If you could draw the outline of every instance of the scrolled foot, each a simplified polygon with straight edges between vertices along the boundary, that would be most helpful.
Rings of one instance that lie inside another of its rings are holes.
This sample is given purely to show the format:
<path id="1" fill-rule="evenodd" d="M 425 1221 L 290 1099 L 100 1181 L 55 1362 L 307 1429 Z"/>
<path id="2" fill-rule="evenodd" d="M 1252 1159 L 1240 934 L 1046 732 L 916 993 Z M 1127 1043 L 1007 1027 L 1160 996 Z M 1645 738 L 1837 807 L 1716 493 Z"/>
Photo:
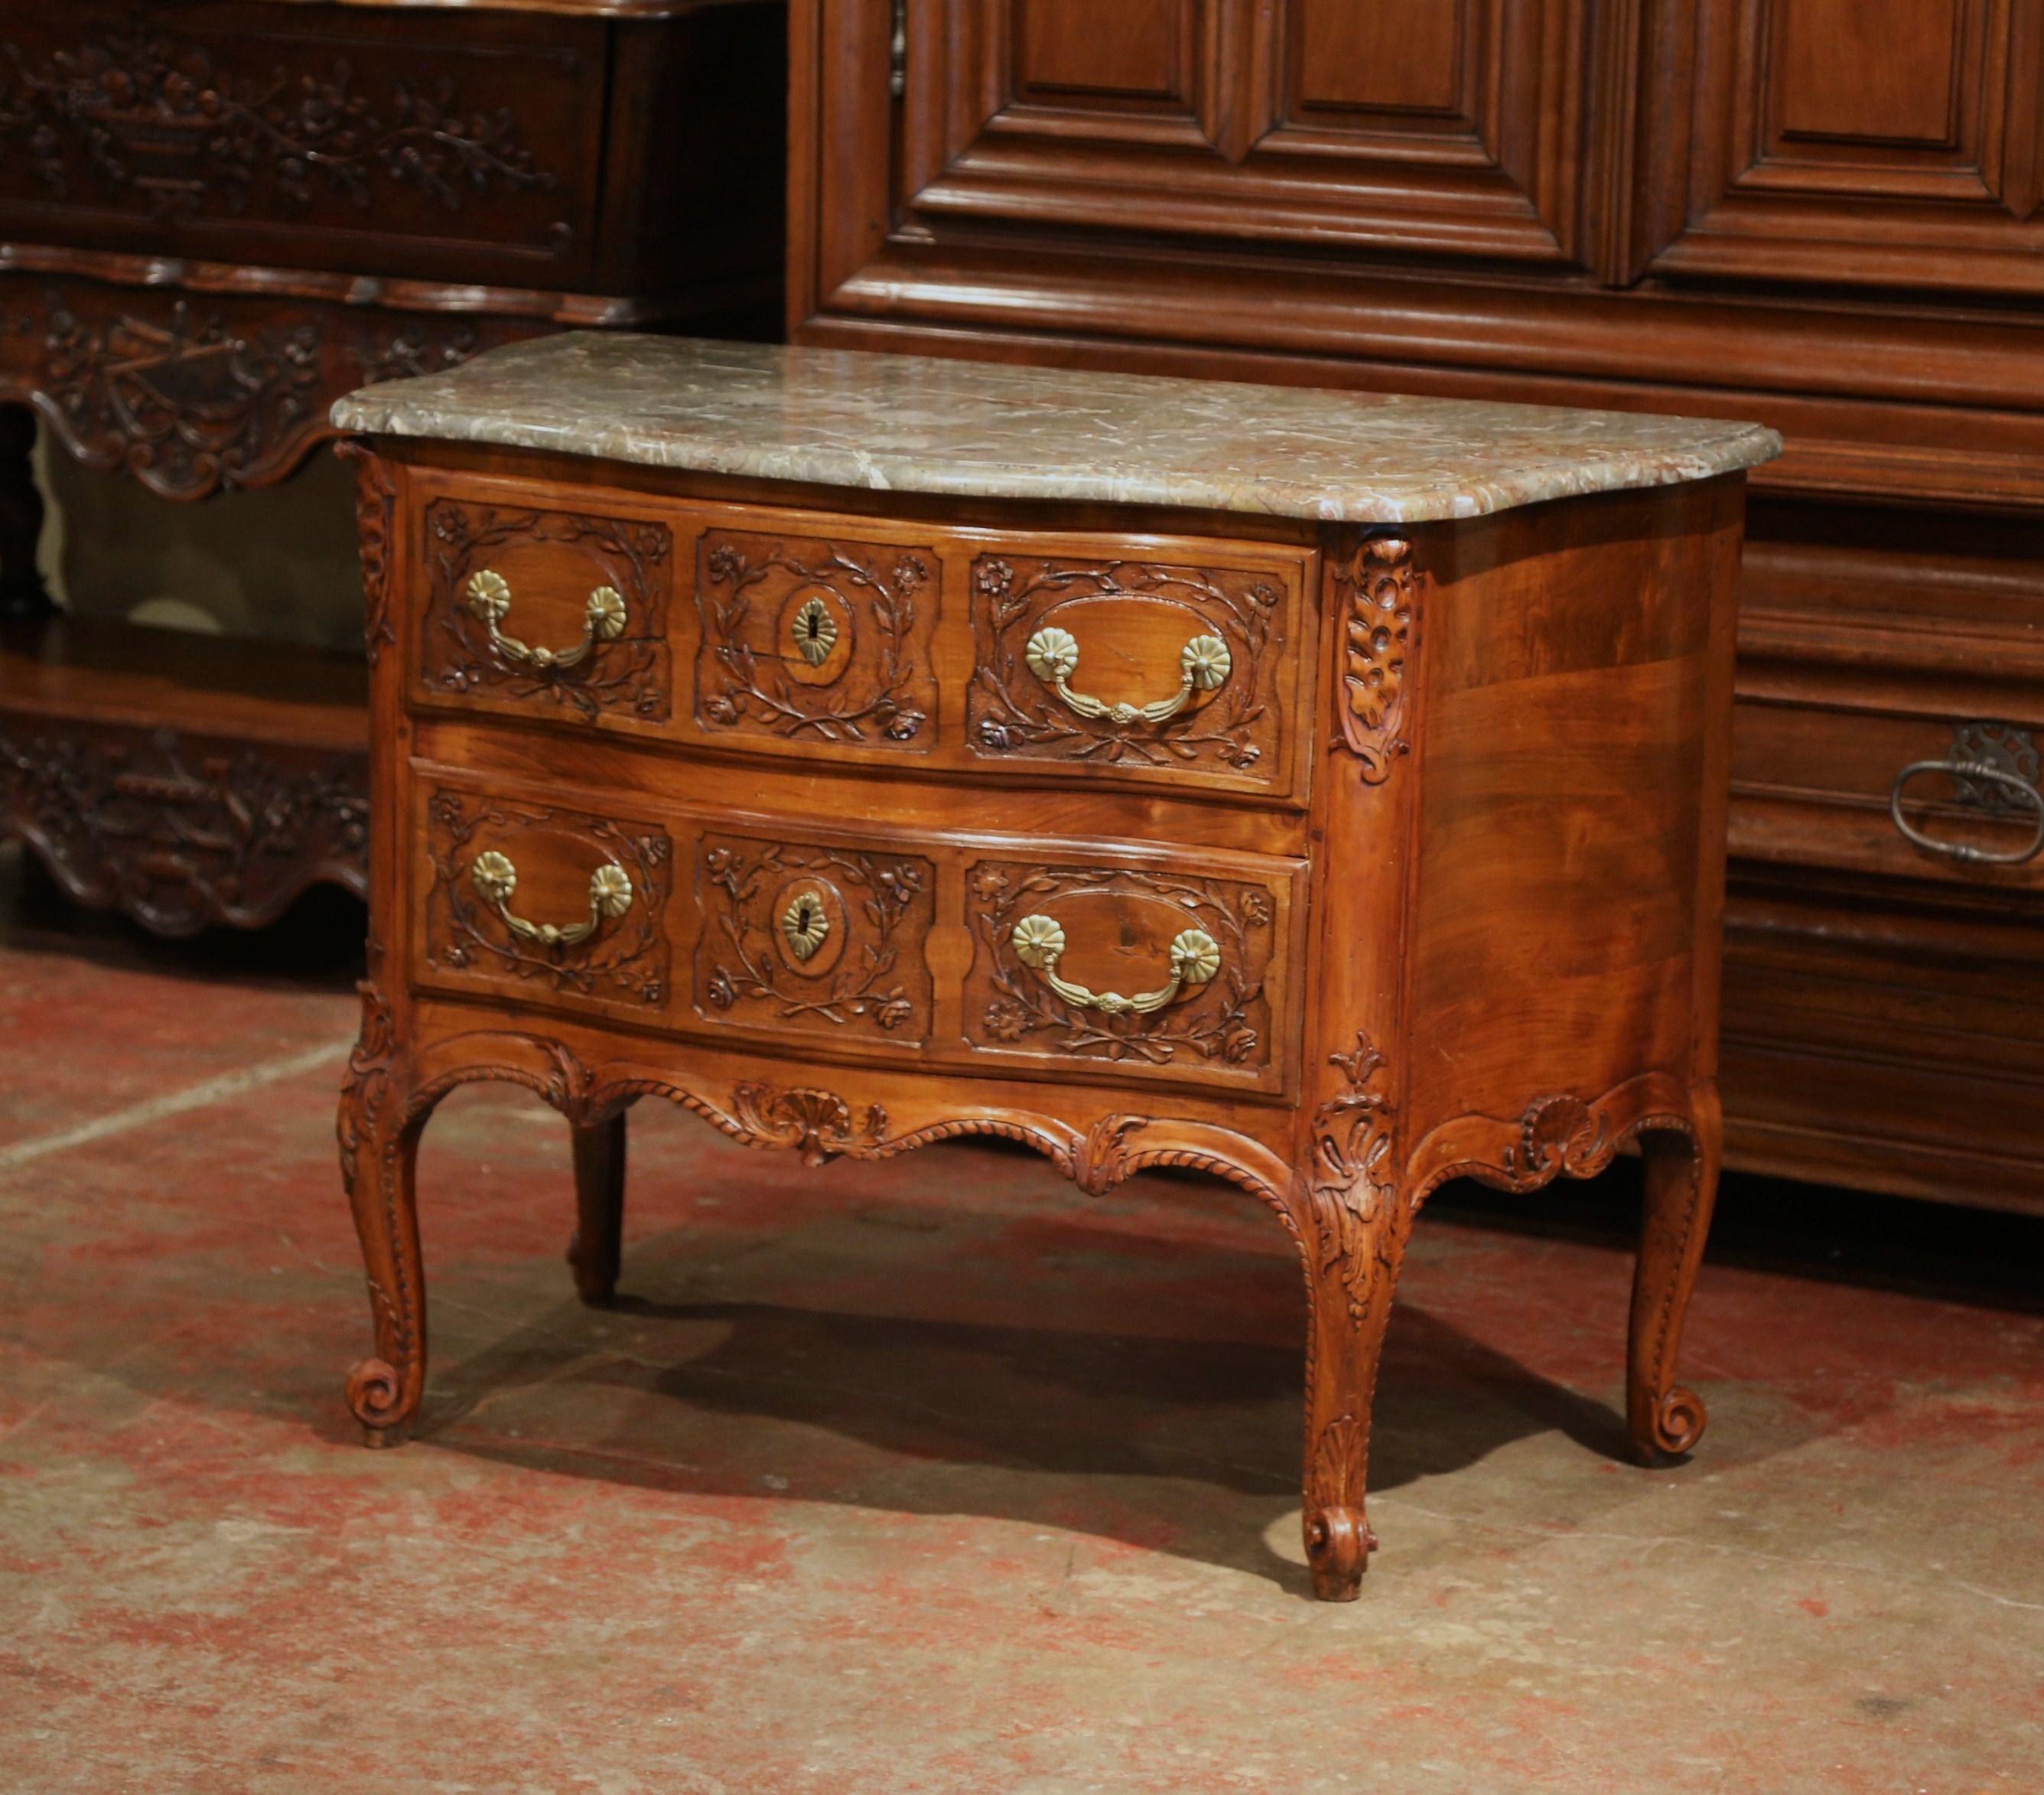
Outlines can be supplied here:
<path id="1" fill-rule="evenodd" d="M 392 1447 L 403 1443 L 409 1435 L 412 1415 L 406 1410 L 402 1380 L 393 1367 L 381 1359 L 370 1359 L 359 1362 L 352 1368 L 347 1383 L 347 1401 L 351 1412 L 363 1429 L 364 1443 L 371 1447 Z"/>
<path id="2" fill-rule="evenodd" d="M 1370 1555 L 1377 1543 L 1360 1509 L 1336 1506 L 1309 1512 L 1304 1518 L 1304 1537 L 1315 1596 L 1321 1601 L 1346 1601 L 1357 1600 Z"/>
<path id="3" fill-rule="evenodd" d="M 1661 1459 L 1679 1457 L 1691 1452 L 1698 1443 L 1708 1424 L 1708 1409 L 1701 1397 L 1689 1388 L 1677 1386 L 1661 1397 L 1645 1418 L 1645 1424 L 1635 1429 L 1635 1444 L 1650 1464 Z"/>

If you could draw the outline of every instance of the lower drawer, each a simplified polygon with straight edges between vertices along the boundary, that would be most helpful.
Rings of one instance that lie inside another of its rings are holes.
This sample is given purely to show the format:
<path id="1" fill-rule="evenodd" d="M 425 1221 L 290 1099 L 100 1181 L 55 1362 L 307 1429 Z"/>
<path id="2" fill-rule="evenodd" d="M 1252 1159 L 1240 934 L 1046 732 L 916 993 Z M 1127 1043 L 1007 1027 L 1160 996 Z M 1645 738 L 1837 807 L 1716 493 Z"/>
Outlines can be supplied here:
<path id="1" fill-rule="evenodd" d="M 411 974 L 421 989 L 499 997 L 672 1033 L 784 1046 L 791 1054 L 909 1061 L 1017 1075 L 1186 1082 L 1279 1097 L 1296 1089 L 1301 1019 L 1305 868 L 1292 860 L 1126 843 L 840 829 L 710 805 L 632 803 L 627 814 L 591 794 L 517 789 L 421 768 L 413 780 L 416 848 Z"/>
<path id="2" fill-rule="evenodd" d="M 1730 851 L 1735 860 L 1805 866 L 1915 879 L 1953 880 L 2044 890 L 2044 798 L 2039 796 L 2039 748 L 2044 732 L 1988 719 L 1948 718 L 1745 698 L 1735 712 Z"/>

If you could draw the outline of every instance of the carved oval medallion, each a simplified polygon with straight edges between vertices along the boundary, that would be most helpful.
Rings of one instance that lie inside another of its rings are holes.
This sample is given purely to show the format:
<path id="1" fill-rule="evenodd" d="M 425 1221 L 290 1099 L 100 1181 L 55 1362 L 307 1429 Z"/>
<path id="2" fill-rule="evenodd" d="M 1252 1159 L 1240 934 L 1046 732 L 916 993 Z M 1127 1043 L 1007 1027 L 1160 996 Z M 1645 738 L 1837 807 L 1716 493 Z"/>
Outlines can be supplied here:
<path id="1" fill-rule="evenodd" d="M 848 926 L 843 899 L 835 884 L 813 874 L 805 874 L 783 884 L 771 899 L 771 913 L 775 922 L 775 945 L 787 970 L 803 978 L 824 978 L 836 967 L 843 953 Z"/>

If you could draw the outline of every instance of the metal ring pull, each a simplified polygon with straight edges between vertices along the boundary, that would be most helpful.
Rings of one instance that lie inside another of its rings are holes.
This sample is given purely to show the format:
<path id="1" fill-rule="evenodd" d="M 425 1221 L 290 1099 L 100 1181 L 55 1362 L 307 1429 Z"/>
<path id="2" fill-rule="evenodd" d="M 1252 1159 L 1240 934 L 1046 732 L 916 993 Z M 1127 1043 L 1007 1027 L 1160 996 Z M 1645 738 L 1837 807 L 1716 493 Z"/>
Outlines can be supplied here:
<path id="1" fill-rule="evenodd" d="M 1029 669 L 1078 715 L 1089 719 L 1105 718 L 1116 724 L 1162 723 L 1183 710 L 1195 691 L 1212 691 L 1223 684 L 1231 673 L 1231 655 L 1225 640 L 1214 634 L 1201 634 L 1187 641 L 1179 656 L 1181 684 L 1173 697 L 1141 706 L 1106 701 L 1071 690 L 1067 682 L 1077 669 L 1081 653 L 1077 639 L 1065 629 L 1047 625 L 1035 631 L 1025 644 L 1024 654 Z"/>
<path id="2" fill-rule="evenodd" d="M 1078 1008 L 1095 1009 L 1105 1015 L 1149 1014 L 1174 1002 L 1185 987 L 1201 986 L 1212 979 L 1220 970 L 1221 957 L 1219 945 L 1209 934 L 1198 928 L 1185 929 L 1173 940 L 1169 950 L 1170 982 L 1157 990 L 1128 997 L 1110 992 L 1097 993 L 1058 977 L 1057 967 L 1066 946 L 1063 927 L 1050 917 L 1035 913 L 1020 918 L 1011 932 L 1011 944 L 1020 960 L 1041 973 L 1054 992 L 1065 1001 Z"/>
<path id="3" fill-rule="evenodd" d="M 590 592 L 586 605 L 583 640 L 571 648 L 558 651 L 528 644 L 501 632 L 500 626 L 511 607 L 512 594 L 508 582 L 495 571 L 486 568 L 472 574 L 465 587 L 468 609 L 486 625 L 492 647 L 501 659 L 509 663 L 540 670 L 567 669 L 581 663 L 599 644 L 615 640 L 623 635 L 629 616 L 623 595 L 610 585 L 598 586 Z"/>
<path id="4" fill-rule="evenodd" d="M 2015 866 L 2027 863 L 2044 850 L 2044 794 L 2032 783 L 2007 769 L 1976 761 L 1956 759 L 1932 759 L 1912 763 L 1898 773 L 1891 791 L 1890 815 L 1896 828 L 1914 846 L 1961 862 L 1992 866 Z M 1966 844 L 1939 840 L 1913 826 L 1903 815 L 1904 789 L 1911 780 L 1926 773 L 1942 773 L 1957 778 L 1986 782 L 2008 794 L 2012 809 L 2028 809 L 2035 815 L 2035 827 L 2028 845 L 2017 852 L 1998 852 Z"/>
<path id="5" fill-rule="evenodd" d="M 471 867 L 471 879 L 478 894 L 497 911 L 514 937 L 550 947 L 573 947 L 591 939 L 604 920 L 620 918 L 630 910 L 635 897 L 629 876 L 613 861 L 600 865 L 591 875 L 589 888 L 590 913 L 587 920 L 564 927 L 531 922 L 514 914 L 508 907 L 517 886 L 518 873 L 509 855 L 491 849 L 477 855 Z"/>

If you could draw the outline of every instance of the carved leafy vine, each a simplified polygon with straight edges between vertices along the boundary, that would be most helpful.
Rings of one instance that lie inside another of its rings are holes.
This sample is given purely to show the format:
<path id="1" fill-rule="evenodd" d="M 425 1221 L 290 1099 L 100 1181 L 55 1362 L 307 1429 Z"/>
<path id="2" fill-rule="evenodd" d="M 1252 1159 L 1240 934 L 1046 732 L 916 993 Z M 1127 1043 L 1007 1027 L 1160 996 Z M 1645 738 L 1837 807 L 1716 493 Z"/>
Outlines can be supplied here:
<path id="1" fill-rule="evenodd" d="M 916 669 L 909 647 L 916 616 L 913 595 L 931 579 L 928 563 L 917 553 L 901 553 L 888 571 L 861 562 L 836 544 L 822 544 L 810 558 L 763 539 L 751 553 L 728 536 L 706 539 L 701 585 L 705 625 L 705 652 L 718 672 L 715 684 L 699 699 L 702 720 L 711 727 L 730 728 L 750 717 L 790 740 L 810 734 L 824 741 L 861 741 L 874 732 L 889 741 L 907 744 L 918 736 L 928 718 L 912 701 Z M 854 691 L 797 682 L 774 663 L 763 663 L 747 636 L 753 599 L 759 585 L 777 571 L 805 585 L 824 586 L 872 625 L 881 644 L 873 682 Z"/>
<path id="2" fill-rule="evenodd" d="M 413 190 L 454 212 L 470 198 L 555 189 L 559 181 L 523 143 L 509 108 L 463 113 L 451 80 L 395 79 L 379 106 L 361 90 L 351 63 L 338 58 L 325 75 L 279 67 L 252 78 L 220 69 L 204 48 L 142 29 L 114 29 L 31 65 L 15 44 L 3 47 L 15 81 L 0 97 L 0 137 L 21 140 L 35 175 L 56 194 L 71 195 L 86 170 L 102 189 L 139 198 L 158 217 L 193 215 L 212 203 L 231 213 L 244 212 L 259 186 L 286 207 L 308 207 L 324 192 L 367 210 L 377 202 L 378 185 Z M 564 220 L 549 229 L 555 254 L 564 249 L 573 233 Z"/>
<path id="3" fill-rule="evenodd" d="M 893 977 L 901 959 L 894 934 L 930 885 L 932 869 L 920 859 L 711 838 L 703 846 L 703 875 L 720 893 L 715 920 L 733 965 L 719 954 L 703 992 L 711 1005 L 725 1012 L 745 998 L 770 1002 L 782 1021 L 813 1016 L 840 1026 L 862 1017 L 889 1034 L 912 1020 L 917 1007 L 906 986 Z M 871 932 L 853 948 L 849 945 L 829 979 L 811 982 L 786 976 L 774 946 L 778 920 L 766 913 L 774 894 L 789 879 L 801 873 L 821 874 L 863 897 L 861 909 Z"/>

